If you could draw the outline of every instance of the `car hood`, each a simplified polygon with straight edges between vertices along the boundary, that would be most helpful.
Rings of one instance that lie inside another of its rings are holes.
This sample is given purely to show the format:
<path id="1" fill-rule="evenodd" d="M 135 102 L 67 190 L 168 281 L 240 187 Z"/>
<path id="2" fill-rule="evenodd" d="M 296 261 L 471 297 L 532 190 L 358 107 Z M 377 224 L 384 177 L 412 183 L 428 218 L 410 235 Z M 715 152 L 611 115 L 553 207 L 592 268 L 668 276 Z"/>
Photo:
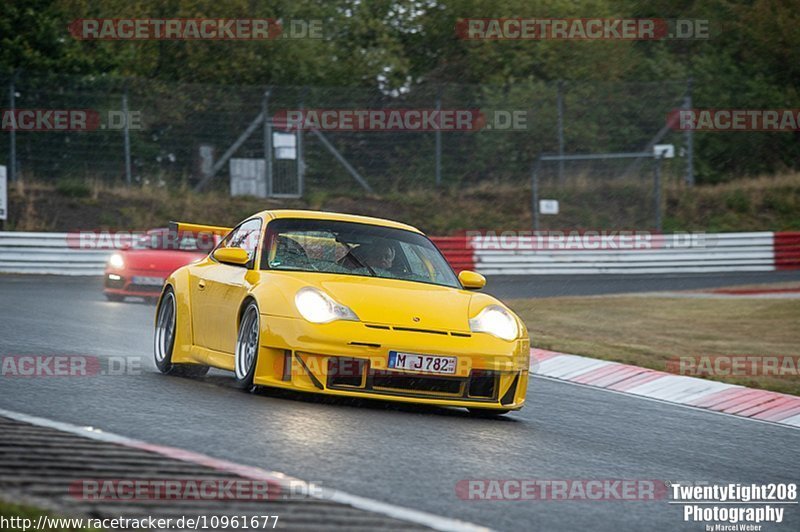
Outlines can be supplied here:
<path id="1" fill-rule="evenodd" d="M 399 280 L 340 275 L 325 275 L 323 279 L 319 274 L 295 274 L 294 277 L 305 285 L 313 286 L 324 291 L 338 302 L 351 308 L 362 321 L 368 324 L 380 324 L 421 329 L 469 332 L 468 320 L 473 293 L 463 290 L 430 284 Z"/>
<path id="2" fill-rule="evenodd" d="M 200 252 L 179 251 L 171 250 L 129 250 L 121 252 L 126 269 L 148 271 L 166 276 L 179 268 L 196 260 L 203 258 L 207 254 Z"/>

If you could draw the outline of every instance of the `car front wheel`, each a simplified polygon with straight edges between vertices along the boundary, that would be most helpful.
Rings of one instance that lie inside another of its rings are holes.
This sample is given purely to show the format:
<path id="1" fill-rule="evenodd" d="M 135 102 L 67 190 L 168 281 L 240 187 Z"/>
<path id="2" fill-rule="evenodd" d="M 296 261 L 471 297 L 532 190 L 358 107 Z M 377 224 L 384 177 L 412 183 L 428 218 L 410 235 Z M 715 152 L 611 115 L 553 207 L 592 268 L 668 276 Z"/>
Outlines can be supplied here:
<path id="1" fill-rule="evenodd" d="M 235 352 L 235 383 L 238 388 L 245 389 L 252 389 L 259 347 L 260 329 L 260 316 L 258 308 L 255 302 L 251 301 L 244 310 L 240 323 Z"/>
<path id="2" fill-rule="evenodd" d="M 210 370 L 207 366 L 191 364 L 174 364 L 171 360 L 174 347 L 177 318 L 177 306 L 174 291 L 169 287 L 163 294 L 157 316 L 154 338 L 154 358 L 155 364 L 159 371 L 165 374 L 186 377 L 202 377 Z"/>

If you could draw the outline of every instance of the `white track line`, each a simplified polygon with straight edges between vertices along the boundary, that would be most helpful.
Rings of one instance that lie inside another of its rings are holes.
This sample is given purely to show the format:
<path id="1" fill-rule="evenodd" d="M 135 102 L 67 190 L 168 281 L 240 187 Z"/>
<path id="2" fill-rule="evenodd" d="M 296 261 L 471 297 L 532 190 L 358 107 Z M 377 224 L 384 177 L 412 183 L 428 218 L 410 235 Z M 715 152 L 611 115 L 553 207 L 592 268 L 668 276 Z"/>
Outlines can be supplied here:
<path id="1" fill-rule="evenodd" d="M 460 520 L 444 517 L 342 492 L 334 489 L 322 488 L 278 472 L 274 472 L 215 458 L 195 452 L 173 447 L 152 444 L 107 432 L 91 427 L 83 427 L 16 412 L 0 409 L 0 416 L 42 427 L 50 428 L 95 440 L 153 452 L 167 457 L 208 467 L 248 478 L 277 483 L 283 486 L 305 486 L 309 496 L 350 506 L 358 509 L 425 526 L 441 531 L 463 532 L 491 532 L 489 528 Z"/>

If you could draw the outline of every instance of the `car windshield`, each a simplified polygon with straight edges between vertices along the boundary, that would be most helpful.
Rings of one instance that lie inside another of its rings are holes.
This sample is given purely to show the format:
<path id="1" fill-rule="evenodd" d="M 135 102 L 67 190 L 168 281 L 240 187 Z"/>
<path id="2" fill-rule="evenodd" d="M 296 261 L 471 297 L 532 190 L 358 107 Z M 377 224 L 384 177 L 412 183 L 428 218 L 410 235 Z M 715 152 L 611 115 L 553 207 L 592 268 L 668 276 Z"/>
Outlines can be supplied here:
<path id="1" fill-rule="evenodd" d="M 262 268 L 267 269 L 332 273 L 412 281 L 458 288 L 460 284 L 449 264 L 429 239 L 415 232 L 366 224 L 325 220 L 279 219 L 270 223 L 266 236 Z"/>
<path id="2" fill-rule="evenodd" d="M 155 231 L 150 231 L 133 243 L 133 249 L 169 250 L 196 252 L 208 252 L 214 247 L 215 243 L 213 235 L 207 234 L 196 235 L 189 232 L 184 232 L 176 233 L 172 231 L 164 230 L 157 230 Z"/>

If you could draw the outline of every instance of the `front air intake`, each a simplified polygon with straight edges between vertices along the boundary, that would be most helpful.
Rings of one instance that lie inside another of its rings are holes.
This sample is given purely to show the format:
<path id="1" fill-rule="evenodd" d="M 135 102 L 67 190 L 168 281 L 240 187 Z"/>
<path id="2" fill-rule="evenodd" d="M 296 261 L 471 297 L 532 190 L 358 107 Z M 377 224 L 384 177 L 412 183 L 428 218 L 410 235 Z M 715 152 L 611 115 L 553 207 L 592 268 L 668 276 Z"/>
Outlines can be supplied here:
<path id="1" fill-rule="evenodd" d="M 468 392 L 468 397 L 494 398 L 496 393 L 497 374 L 493 371 L 479 370 L 473 370 L 470 377 Z"/>
<path id="2" fill-rule="evenodd" d="M 364 360 L 354 358 L 342 357 L 332 357 L 328 359 L 328 387 L 332 388 L 341 387 L 363 387 L 363 377 L 366 365 Z"/>

